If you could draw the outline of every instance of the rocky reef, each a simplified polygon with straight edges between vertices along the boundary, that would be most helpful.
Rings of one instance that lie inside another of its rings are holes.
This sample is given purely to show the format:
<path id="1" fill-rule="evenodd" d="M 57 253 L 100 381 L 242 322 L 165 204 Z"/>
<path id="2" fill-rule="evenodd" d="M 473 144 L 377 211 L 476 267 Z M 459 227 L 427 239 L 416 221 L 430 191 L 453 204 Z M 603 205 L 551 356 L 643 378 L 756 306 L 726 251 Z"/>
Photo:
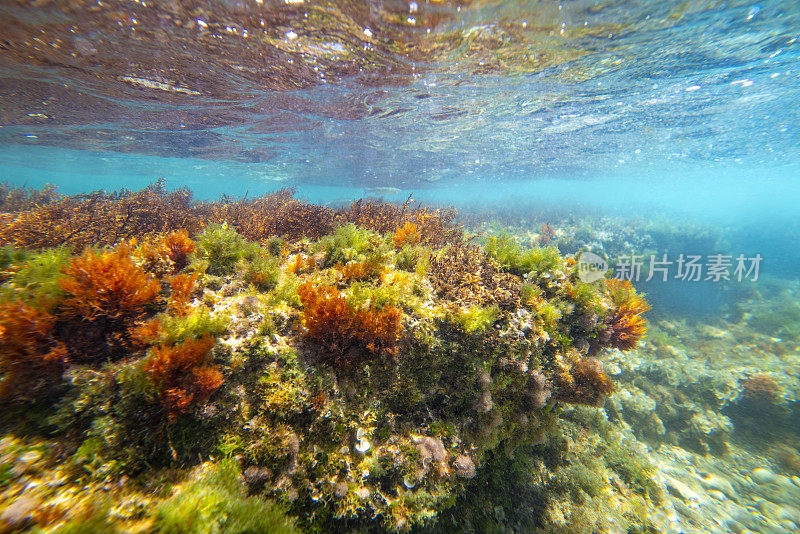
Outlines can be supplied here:
<path id="1" fill-rule="evenodd" d="M 0 530 L 56 532 L 193 532 L 537 530 L 543 532 L 648 532 L 669 530 L 669 511 L 662 482 L 644 449 L 597 410 L 616 389 L 600 360 L 609 348 L 632 350 L 645 331 L 646 304 L 626 282 L 580 282 L 574 260 L 552 248 L 524 247 L 500 237 L 483 248 L 469 243 L 446 212 L 370 201 L 334 212 L 292 200 L 291 194 L 223 205 L 181 203 L 156 187 L 141 193 L 92 197 L 104 209 L 88 222 L 52 206 L 84 200 L 51 196 L 50 206 L 26 202 L 7 215 L 1 263 L 0 360 L 3 435 L 0 450 Z M 113 240 L 101 228 L 119 215 L 125 202 L 138 207 L 140 216 Z M 38 235 L 32 222 L 44 216 L 60 220 L 51 236 Z M 155 230 L 154 220 L 168 221 L 166 232 Z"/>

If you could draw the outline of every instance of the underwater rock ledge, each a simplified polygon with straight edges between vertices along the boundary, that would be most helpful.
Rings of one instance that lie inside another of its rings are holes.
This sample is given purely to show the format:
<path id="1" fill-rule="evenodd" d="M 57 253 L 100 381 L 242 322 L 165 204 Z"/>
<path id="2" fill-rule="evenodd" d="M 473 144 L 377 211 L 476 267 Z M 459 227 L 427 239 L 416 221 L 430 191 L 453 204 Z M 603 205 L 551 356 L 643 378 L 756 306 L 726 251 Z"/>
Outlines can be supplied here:
<path id="1" fill-rule="evenodd" d="M 548 532 L 650 532 L 668 530 L 669 514 L 655 468 L 641 449 L 596 410 L 615 389 L 598 358 L 603 350 L 631 350 L 645 331 L 647 304 L 628 283 L 615 280 L 579 281 L 575 259 L 550 248 L 524 248 L 508 237 L 489 238 L 484 247 L 468 243 L 449 211 L 363 200 L 336 211 L 298 201 L 286 190 L 248 201 L 193 202 L 186 192 L 168 193 L 158 184 L 142 191 L 69 197 L 4 190 L 0 258 L 0 360 L 3 438 L 0 442 L 0 527 L 3 531 L 104 532 L 481 531 L 500 529 Z M 53 230 L 36 233 L 36 221 Z"/>

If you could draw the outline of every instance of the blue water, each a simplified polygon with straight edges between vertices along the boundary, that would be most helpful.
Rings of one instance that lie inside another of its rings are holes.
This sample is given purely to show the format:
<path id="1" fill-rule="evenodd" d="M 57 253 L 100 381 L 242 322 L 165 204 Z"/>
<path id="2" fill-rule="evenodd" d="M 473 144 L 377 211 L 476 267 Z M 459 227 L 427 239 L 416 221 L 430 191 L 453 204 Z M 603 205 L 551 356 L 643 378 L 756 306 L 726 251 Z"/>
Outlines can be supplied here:
<path id="1" fill-rule="evenodd" d="M 179 52 L 158 42 L 194 46 L 212 37 L 183 35 L 177 26 L 145 19 L 152 10 L 130 2 L 119 4 L 137 23 L 121 34 L 97 14 L 80 20 L 79 9 L 64 9 L 63 19 L 45 25 L 45 11 L 6 7 L 3 14 L 23 27 L 10 34 L 0 70 L 5 90 L 0 164 L 7 179 L 16 183 L 54 182 L 67 192 L 138 185 L 163 175 L 172 186 L 190 185 L 201 197 L 294 185 L 353 187 L 344 197 L 363 195 L 363 188 L 388 186 L 410 191 L 433 188 L 437 199 L 459 203 L 463 196 L 481 196 L 497 184 L 567 179 L 605 182 L 620 177 L 646 183 L 613 196 L 638 205 L 670 183 L 679 200 L 663 198 L 693 211 L 728 212 L 751 188 L 716 187 L 731 193 L 700 207 L 703 189 L 680 196 L 687 182 L 727 179 L 736 182 L 791 181 L 798 143 L 798 36 L 800 9 L 794 2 L 616 2 L 602 5 L 583 1 L 560 4 L 553 2 L 480 3 L 462 12 L 441 8 L 453 18 L 432 27 L 432 35 L 461 35 L 484 54 L 477 59 L 457 45 L 431 63 L 400 57 L 410 74 L 374 87 L 355 76 L 331 77 L 314 62 L 327 57 L 315 47 L 299 57 L 319 73 L 298 90 L 265 90 L 272 77 L 265 73 L 260 85 L 235 73 L 264 66 L 256 61 L 252 26 L 247 39 L 241 34 L 261 8 L 224 2 L 212 6 L 204 24 L 221 27 L 210 35 L 230 47 L 231 61 L 207 49 L 187 65 Z M 300 37 L 278 39 L 277 48 L 303 45 L 303 39 L 325 37 L 290 22 L 277 33 L 301 31 Z M 578 185 L 552 192 L 555 201 L 597 192 Z M 59 46 L 38 45 L 26 37 L 47 30 Z M 309 189 L 311 198 L 330 199 L 341 192 Z M 103 47 L 128 47 L 129 58 L 112 56 Z M 500 63 L 506 68 L 479 75 L 479 66 Z M 93 29 L 83 34 L 68 24 L 71 19 Z M 378 40 L 380 17 L 372 15 L 375 36 Z M 187 11 L 174 20 L 193 22 Z M 386 4 L 402 11 L 404 3 Z M 542 63 L 530 63 L 538 52 Z"/>
<path id="2" fill-rule="evenodd" d="M 162 177 L 168 188 L 188 187 L 198 199 L 253 196 L 285 187 L 295 188 L 299 197 L 335 206 L 366 195 L 449 206 L 506 220 L 540 213 L 539 219 L 607 215 L 635 221 L 664 220 L 719 229 L 729 254 L 763 255 L 762 274 L 793 278 L 800 263 L 798 205 L 800 66 L 800 8 L 794 2 L 616 2 L 605 4 L 579 2 L 480 2 L 470 6 L 386 3 L 386 12 L 347 11 L 364 25 L 343 28 L 350 41 L 307 24 L 309 10 L 221 2 L 200 11 L 122 2 L 98 11 L 80 3 L 53 11 L 7 6 L 1 10 L 13 28 L 0 64 L 4 114 L 0 122 L 0 180 L 33 188 L 52 183 L 63 193 L 141 188 Z M 661 307 L 687 313 L 723 313 L 719 286 L 651 285 L 648 290 Z M 431 38 L 447 45 L 421 57 L 391 49 L 394 12 L 420 48 Z M 353 58 L 377 53 L 349 75 L 338 75 L 337 58 L 347 51 Z M 266 12 L 288 16 L 282 27 L 269 28 L 251 17 Z M 263 54 L 291 54 L 272 59 L 274 70 L 264 70 Z M 261 34 L 274 48 L 263 48 Z M 117 14 L 130 14 L 122 25 Z"/>

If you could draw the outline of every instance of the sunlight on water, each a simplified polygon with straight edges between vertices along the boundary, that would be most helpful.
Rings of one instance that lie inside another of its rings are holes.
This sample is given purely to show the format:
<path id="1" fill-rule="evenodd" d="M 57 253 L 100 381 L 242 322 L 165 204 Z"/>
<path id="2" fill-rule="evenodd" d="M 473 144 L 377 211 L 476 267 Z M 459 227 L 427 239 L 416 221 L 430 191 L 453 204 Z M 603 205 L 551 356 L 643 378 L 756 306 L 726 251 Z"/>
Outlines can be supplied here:
<path id="1" fill-rule="evenodd" d="M 800 221 L 800 129 L 800 3 L 753 1 L 347 0 L 6 1 L 0 7 L 0 532 L 276 533 L 297 532 L 790 533 L 800 531 Z"/>

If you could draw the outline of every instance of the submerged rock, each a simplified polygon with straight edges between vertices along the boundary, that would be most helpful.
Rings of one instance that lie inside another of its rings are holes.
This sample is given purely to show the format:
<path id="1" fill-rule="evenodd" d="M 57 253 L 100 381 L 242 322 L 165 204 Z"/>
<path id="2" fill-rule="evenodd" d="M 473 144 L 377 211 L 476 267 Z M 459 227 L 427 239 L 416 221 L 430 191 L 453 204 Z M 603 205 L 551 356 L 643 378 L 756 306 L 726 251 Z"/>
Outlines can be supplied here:
<path id="1" fill-rule="evenodd" d="M 471 458 L 465 455 L 459 455 L 456 459 L 454 464 L 456 475 L 462 478 L 469 479 L 474 478 L 477 472 L 475 465 Z"/>

